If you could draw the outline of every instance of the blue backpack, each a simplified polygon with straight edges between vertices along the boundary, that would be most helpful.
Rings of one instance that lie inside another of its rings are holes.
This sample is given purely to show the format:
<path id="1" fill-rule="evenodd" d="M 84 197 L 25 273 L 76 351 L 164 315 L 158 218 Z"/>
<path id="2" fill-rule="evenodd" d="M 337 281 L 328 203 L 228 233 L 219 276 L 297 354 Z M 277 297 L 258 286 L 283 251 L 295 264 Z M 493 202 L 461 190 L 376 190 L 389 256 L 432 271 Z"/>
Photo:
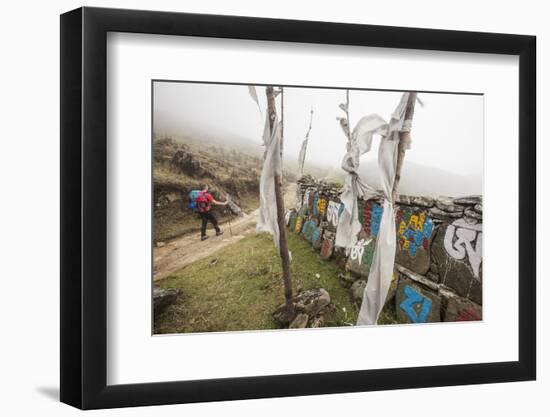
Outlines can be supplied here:
<path id="1" fill-rule="evenodd" d="M 195 212 L 198 212 L 199 207 L 198 206 L 197 200 L 201 191 L 199 190 L 193 190 L 189 193 L 188 198 L 188 209 L 189 209 Z"/>

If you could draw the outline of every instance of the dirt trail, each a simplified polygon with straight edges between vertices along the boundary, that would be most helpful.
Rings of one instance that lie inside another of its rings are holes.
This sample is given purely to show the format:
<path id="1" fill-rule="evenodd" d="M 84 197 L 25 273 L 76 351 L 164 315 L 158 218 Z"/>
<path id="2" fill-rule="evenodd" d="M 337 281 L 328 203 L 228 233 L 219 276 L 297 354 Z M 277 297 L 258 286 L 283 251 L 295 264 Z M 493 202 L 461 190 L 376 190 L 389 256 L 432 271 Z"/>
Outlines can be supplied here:
<path id="1" fill-rule="evenodd" d="M 155 247 L 153 252 L 154 270 L 154 279 L 155 281 L 165 278 L 170 274 L 196 261 L 208 256 L 226 246 L 236 242 L 251 233 L 255 232 L 256 221 L 259 209 L 257 209 L 249 214 L 245 214 L 241 217 L 236 217 L 231 220 L 231 229 L 228 221 L 221 224 L 224 234 L 218 238 L 214 235 L 212 227 L 209 222 L 207 232 L 210 238 L 201 242 L 199 233 L 195 233 L 177 238 L 168 242 L 163 247 Z M 285 188 L 285 208 L 295 207 L 296 184 L 288 184 Z"/>

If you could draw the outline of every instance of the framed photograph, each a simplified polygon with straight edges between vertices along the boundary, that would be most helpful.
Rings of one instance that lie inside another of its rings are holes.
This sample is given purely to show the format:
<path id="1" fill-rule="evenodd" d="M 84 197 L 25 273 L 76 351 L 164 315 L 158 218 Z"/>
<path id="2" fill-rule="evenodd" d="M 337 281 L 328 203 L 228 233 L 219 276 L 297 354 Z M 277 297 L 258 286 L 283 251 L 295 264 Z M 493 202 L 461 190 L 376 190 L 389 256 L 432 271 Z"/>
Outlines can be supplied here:
<path id="1" fill-rule="evenodd" d="M 536 376 L 536 236 L 535 37 L 518 35 L 84 7 L 61 15 L 61 401 L 85 409 L 534 380 Z"/>

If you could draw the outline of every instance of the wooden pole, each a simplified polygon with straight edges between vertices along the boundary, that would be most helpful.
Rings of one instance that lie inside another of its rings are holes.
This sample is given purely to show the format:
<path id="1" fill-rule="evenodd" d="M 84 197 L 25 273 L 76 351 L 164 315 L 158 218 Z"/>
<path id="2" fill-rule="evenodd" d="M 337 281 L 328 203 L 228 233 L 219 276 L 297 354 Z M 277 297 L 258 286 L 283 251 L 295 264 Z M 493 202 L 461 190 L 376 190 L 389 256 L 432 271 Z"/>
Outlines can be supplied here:
<path id="1" fill-rule="evenodd" d="M 410 141 L 410 131 L 405 132 L 400 132 L 399 134 L 398 155 L 397 160 L 395 177 L 392 192 L 392 203 L 395 204 L 398 189 L 401 177 L 401 172 L 407 147 Z M 414 115 L 415 105 L 417 98 L 417 92 L 410 92 L 405 111 L 405 121 L 412 121 Z"/>
<path id="2" fill-rule="evenodd" d="M 292 287 L 290 269 L 290 260 L 286 232 L 286 228 L 284 210 L 284 202 L 282 190 L 282 181 L 281 174 L 275 173 L 274 179 L 275 193 L 277 212 L 277 220 L 279 231 L 279 245 L 282 268 L 282 276 L 284 287 L 285 302 L 287 309 L 286 313 L 288 322 L 292 321 L 294 317 L 294 306 L 292 300 Z M 267 86 L 266 91 L 270 130 L 272 134 L 275 127 L 276 112 L 275 101 L 275 93 L 272 86 Z M 281 147 L 282 150 L 282 142 Z"/>
<path id="3" fill-rule="evenodd" d="M 284 91 L 283 87 L 280 88 L 281 100 L 281 135 L 280 150 L 281 162 L 282 160 L 284 144 Z"/>

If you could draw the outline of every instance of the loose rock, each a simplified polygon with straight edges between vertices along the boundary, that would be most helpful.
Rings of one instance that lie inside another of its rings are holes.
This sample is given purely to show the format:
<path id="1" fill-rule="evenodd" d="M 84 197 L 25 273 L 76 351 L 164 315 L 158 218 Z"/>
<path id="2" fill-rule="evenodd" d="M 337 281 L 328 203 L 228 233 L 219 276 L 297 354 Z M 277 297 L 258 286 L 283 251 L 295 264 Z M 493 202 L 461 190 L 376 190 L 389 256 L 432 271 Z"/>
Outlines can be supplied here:
<path id="1" fill-rule="evenodd" d="M 301 313 L 296 316 L 296 317 L 289 326 L 290 329 L 297 328 L 305 328 L 307 325 L 309 318 L 308 314 Z"/>
<path id="2" fill-rule="evenodd" d="M 341 285 L 346 288 L 350 288 L 354 282 L 358 279 L 356 276 L 349 274 L 339 274 L 339 278 L 338 276 Z"/>
<path id="3" fill-rule="evenodd" d="M 158 314 L 171 304 L 175 303 L 177 299 L 183 292 L 179 289 L 165 289 L 157 287 L 153 287 L 153 299 L 154 313 Z"/>
<path id="4" fill-rule="evenodd" d="M 454 214 L 457 213 L 462 213 L 463 211 L 463 207 L 454 204 L 454 200 L 450 198 L 440 197 L 435 202 L 436 208 L 437 208 L 445 212 L 449 212 Z"/>
<path id="5" fill-rule="evenodd" d="M 466 197 L 456 198 L 453 200 L 455 204 L 462 205 L 474 205 L 478 204 L 482 202 L 482 197 L 480 196 L 464 196 Z"/>
<path id="6" fill-rule="evenodd" d="M 436 207 L 434 207 L 430 209 L 430 215 L 436 218 L 443 220 L 455 219 L 460 218 L 464 215 L 462 211 L 452 212 L 442 210 Z"/>
<path id="7" fill-rule="evenodd" d="M 360 305 L 362 301 L 365 287 L 366 287 L 367 283 L 367 281 L 363 280 L 359 280 L 354 282 L 350 289 L 350 293 L 352 298 L 354 302 Z"/>
<path id="8" fill-rule="evenodd" d="M 464 215 L 471 218 L 478 220 L 482 220 L 482 214 L 481 214 L 470 208 L 466 208 L 464 212 Z"/>
<path id="9" fill-rule="evenodd" d="M 295 296 L 296 304 L 296 311 L 304 313 L 310 316 L 314 316 L 330 303 L 330 296 L 328 292 L 322 288 L 317 289 L 311 289 L 303 292 L 296 297 Z"/>
<path id="10" fill-rule="evenodd" d="M 398 195 L 396 201 L 399 204 L 424 207 L 428 208 L 433 207 L 434 203 L 435 202 L 433 198 L 422 196 L 416 196 Z"/>
<path id="11" fill-rule="evenodd" d="M 428 273 L 427 271 L 426 277 L 432 281 L 436 282 L 437 284 L 440 280 L 439 275 L 430 271 Z"/>
<path id="12" fill-rule="evenodd" d="M 325 327 L 325 319 L 323 315 L 319 315 L 310 320 L 310 327 L 312 328 L 316 328 Z"/>
<path id="13" fill-rule="evenodd" d="M 288 316 L 286 303 L 284 303 L 276 309 L 272 316 L 274 320 L 283 326 L 287 326 L 297 318 L 301 314 L 307 315 L 308 317 L 312 317 L 318 314 L 326 307 L 330 304 L 330 296 L 328 292 L 322 288 L 316 288 L 304 291 L 295 296 L 292 301 L 293 301 L 295 316 L 290 318 Z"/>

